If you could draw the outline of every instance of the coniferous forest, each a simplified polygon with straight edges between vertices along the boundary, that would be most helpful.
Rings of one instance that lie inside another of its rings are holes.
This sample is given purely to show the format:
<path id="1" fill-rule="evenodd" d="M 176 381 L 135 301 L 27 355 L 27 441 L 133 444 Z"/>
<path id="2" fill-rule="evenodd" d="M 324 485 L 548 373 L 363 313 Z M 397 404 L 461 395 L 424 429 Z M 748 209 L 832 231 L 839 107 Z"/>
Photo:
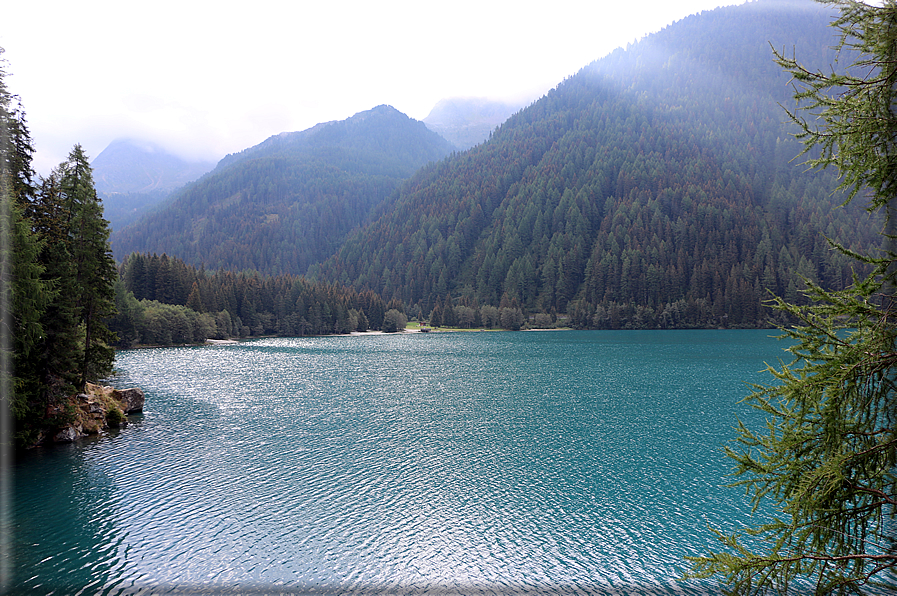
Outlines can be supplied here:
<path id="1" fill-rule="evenodd" d="M 801 48 L 801 61 L 814 68 L 835 67 L 830 13 L 812 2 L 760 1 L 691 16 L 589 65 L 498 127 L 487 141 L 461 153 L 420 123 L 385 105 L 301 132 L 285 133 L 222 160 L 215 169 L 170 197 L 160 208 L 121 230 L 110 230 L 94 186 L 88 158 L 79 146 L 46 178 L 37 178 L 30 165 L 33 148 L 22 105 L 0 84 L 4 205 L 8 208 L 10 248 L 4 290 L 12 301 L 14 411 L 18 422 L 65 418 L 64 396 L 110 373 L 115 346 L 164 345 L 269 335 L 296 336 L 398 328 L 397 321 L 412 317 L 439 326 L 506 328 L 563 326 L 604 329 L 639 329 L 767 327 L 787 321 L 763 304 L 774 295 L 799 304 L 805 279 L 835 291 L 851 284 L 857 263 L 831 247 L 827 238 L 862 253 L 877 242 L 878 227 L 859 206 L 842 207 L 834 170 L 808 171 L 782 106 L 794 104 L 788 77 L 774 62 L 772 48 Z M 38 422 L 18 425 L 23 436 L 36 434 Z"/>
<path id="2" fill-rule="evenodd" d="M 373 289 L 383 295 L 425 305 L 446 294 L 494 304 L 506 295 L 528 312 L 569 313 L 574 326 L 584 328 L 747 327 L 768 325 L 770 314 L 761 304 L 773 293 L 798 302 L 803 277 L 837 289 L 852 281 L 851 261 L 828 247 L 826 236 L 855 249 L 869 245 L 877 231 L 859 208 L 841 209 L 834 172 L 808 172 L 793 161 L 801 151 L 780 105 L 789 101 L 788 77 L 773 63 L 770 45 L 801 48 L 802 60 L 811 65 L 833 64 L 830 46 L 834 43 L 826 11 L 812 4 L 759 2 L 689 17 L 632 46 L 593 63 L 499 127 L 487 143 L 422 170 L 404 185 L 388 213 L 347 240 L 336 255 L 310 269 L 310 276 Z"/>
<path id="3" fill-rule="evenodd" d="M 719 9 L 689 17 L 589 65 L 499 127 L 487 142 L 418 169 L 393 170 L 392 186 L 379 191 L 335 181 L 319 200 L 301 198 L 317 192 L 301 185 L 322 185 L 323 176 L 295 172 L 286 162 L 300 151 L 282 149 L 291 139 L 278 137 L 222 162 L 216 170 L 172 199 L 165 211 L 114 234 L 113 245 L 122 260 L 131 252 L 169 254 L 198 267 L 290 275 L 372 291 L 386 301 L 396 300 L 426 317 L 438 305 L 481 307 L 514 303 L 529 321 L 538 315 L 566 319 L 577 328 L 767 327 L 776 321 L 762 303 L 774 294 L 799 302 L 804 277 L 836 290 L 852 280 L 852 261 L 830 248 L 826 237 L 859 250 L 873 242 L 877 231 L 860 207 L 841 208 L 834 171 L 810 172 L 799 166 L 801 149 L 782 107 L 793 101 L 787 75 L 773 62 L 772 47 L 800 47 L 805 63 L 826 67 L 834 61 L 828 11 L 811 2 L 765 2 Z M 324 124 L 294 136 L 315 140 L 315 156 L 331 165 L 343 164 L 351 118 L 337 127 Z M 277 204 L 278 175 L 295 194 Z M 381 147 L 398 156 L 396 145 L 364 141 L 366 150 Z M 381 114 L 363 113 L 368 124 Z"/>
<path id="4" fill-rule="evenodd" d="M 215 170 L 186 188 L 159 211 L 116 233 L 112 242 L 119 260 L 134 252 L 168 253 L 197 266 L 235 270 L 252 269 L 271 275 L 304 273 L 309 266 L 332 255 L 350 231 L 366 222 L 374 209 L 396 190 L 402 180 L 412 175 L 419 167 L 448 155 L 453 149 L 447 141 L 389 106 L 380 106 L 340 122 L 324 123 L 305 131 L 274 136 L 263 143 L 221 160 Z"/>
<path id="5" fill-rule="evenodd" d="M 115 314 L 114 293 L 117 271 L 109 245 L 110 231 L 94 187 L 90 164 L 80 145 L 74 147 L 66 160 L 46 178 L 36 181 L 31 165 L 33 146 L 22 106 L 7 90 L 0 75 L 0 118 L 3 122 L 0 149 L 3 174 L 0 178 L 4 232 L 2 288 L 7 313 L 5 320 L 12 337 L 12 359 L 3 367 L 4 385 L 11 395 L 10 408 L 16 423 L 16 439 L 23 444 L 34 442 L 44 428 L 60 427 L 75 415 L 67 398 L 90 382 L 106 377 L 112 372 L 114 335 L 109 328 L 109 319 Z"/>

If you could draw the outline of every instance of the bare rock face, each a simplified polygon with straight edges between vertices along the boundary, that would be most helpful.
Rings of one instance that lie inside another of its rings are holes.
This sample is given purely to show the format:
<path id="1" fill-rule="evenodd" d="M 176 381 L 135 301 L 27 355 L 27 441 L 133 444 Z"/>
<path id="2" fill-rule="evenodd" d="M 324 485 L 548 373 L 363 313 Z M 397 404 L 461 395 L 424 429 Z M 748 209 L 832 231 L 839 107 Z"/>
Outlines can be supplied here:
<path id="1" fill-rule="evenodd" d="M 120 402 L 123 413 L 128 414 L 142 412 L 144 406 L 145 398 L 144 392 L 138 388 L 130 388 L 122 390 L 112 390 L 112 397 Z"/>

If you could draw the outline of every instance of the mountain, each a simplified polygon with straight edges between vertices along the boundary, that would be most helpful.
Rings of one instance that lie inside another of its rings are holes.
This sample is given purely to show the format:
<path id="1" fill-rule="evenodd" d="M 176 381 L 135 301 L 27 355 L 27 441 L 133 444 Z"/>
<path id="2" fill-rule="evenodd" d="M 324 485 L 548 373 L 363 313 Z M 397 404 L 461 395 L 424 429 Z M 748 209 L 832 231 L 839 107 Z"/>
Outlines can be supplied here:
<path id="1" fill-rule="evenodd" d="M 445 139 L 391 107 L 383 105 L 355 115 L 347 120 L 319 124 L 304 131 L 279 134 L 239 153 L 225 156 L 211 173 L 172 196 L 165 207 L 112 236 L 112 245 L 118 260 L 133 252 L 165 252 L 192 264 L 229 269 L 251 269 L 270 274 L 303 274 L 308 266 L 333 254 L 349 232 L 367 220 L 372 210 L 398 189 L 399 184 L 426 163 L 444 158 L 454 149 Z"/>
<path id="2" fill-rule="evenodd" d="M 531 313 L 565 314 L 580 328 L 749 326 L 768 325 L 770 313 L 760 305 L 770 292 L 798 301 L 802 275 L 835 289 L 850 283 L 852 261 L 828 247 L 824 235 L 856 248 L 873 243 L 878 226 L 868 220 L 859 205 L 840 210 L 834 171 L 810 172 L 792 160 L 801 150 L 781 105 L 793 105 L 789 76 L 774 63 L 770 47 L 795 49 L 803 63 L 824 70 L 835 64 L 830 10 L 809 1 L 762 0 L 690 16 L 639 42 L 592 63 L 532 105 L 510 117 L 485 143 L 422 170 L 405 183 L 377 220 L 351 235 L 334 256 L 309 270 L 310 278 L 351 284 L 429 311 L 435 303 L 515 305 Z"/>
<path id="3" fill-rule="evenodd" d="M 523 106 L 482 98 L 451 98 L 440 100 L 423 121 L 430 129 L 438 133 L 460 149 L 468 149 L 487 140 L 495 128 Z"/>
<path id="4" fill-rule="evenodd" d="M 104 201 L 104 214 L 114 230 L 118 230 L 132 222 L 149 209 L 162 201 L 173 191 L 198 178 L 213 168 L 215 164 L 211 162 L 186 160 L 153 143 L 134 139 L 118 139 L 109 144 L 91 163 L 97 192 Z"/>
<path id="5" fill-rule="evenodd" d="M 299 156 L 303 159 L 317 159 L 323 157 L 349 169 L 374 172 L 397 177 L 408 177 L 424 164 L 443 158 L 453 150 L 450 144 L 432 132 L 421 122 L 411 119 L 391 106 L 381 105 L 353 116 L 345 120 L 320 123 L 304 131 L 283 133 L 271 137 L 262 143 L 236 154 L 228 155 L 218 163 L 216 171 L 245 160 L 281 155 Z"/>
<path id="6" fill-rule="evenodd" d="M 198 161 L 189 161 L 175 155 L 154 143 L 132 139 L 118 139 L 109 144 L 91 163 L 97 191 L 108 194 L 145 193 L 156 191 L 170 191 L 180 187 L 200 177 L 215 166 L 214 162 Z"/>

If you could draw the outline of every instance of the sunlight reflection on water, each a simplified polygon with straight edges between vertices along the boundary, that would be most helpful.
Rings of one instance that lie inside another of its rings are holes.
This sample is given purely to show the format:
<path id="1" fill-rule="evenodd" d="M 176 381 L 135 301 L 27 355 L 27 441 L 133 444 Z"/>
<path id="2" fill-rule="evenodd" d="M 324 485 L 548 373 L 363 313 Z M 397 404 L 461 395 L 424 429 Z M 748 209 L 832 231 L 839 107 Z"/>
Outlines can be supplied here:
<path id="1" fill-rule="evenodd" d="M 444 590 L 467 593 L 706 593 L 706 587 L 674 582 L 684 567 L 682 558 L 713 546 L 706 524 L 730 529 L 748 516 L 740 491 L 722 489 L 728 465 L 721 453 L 748 382 L 762 380 L 763 360 L 773 361 L 783 348 L 764 332 L 646 332 L 502 333 L 270 339 L 229 346 L 125 351 L 118 354 L 116 385 L 141 385 L 148 395 L 145 413 L 116 436 L 30 454 L 17 464 L 15 582 L 24 589 L 116 587 L 246 588 L 348 593 L 381 590 L 412 594 Z M 43 496 L 56 490 L 52 508 Z"/>

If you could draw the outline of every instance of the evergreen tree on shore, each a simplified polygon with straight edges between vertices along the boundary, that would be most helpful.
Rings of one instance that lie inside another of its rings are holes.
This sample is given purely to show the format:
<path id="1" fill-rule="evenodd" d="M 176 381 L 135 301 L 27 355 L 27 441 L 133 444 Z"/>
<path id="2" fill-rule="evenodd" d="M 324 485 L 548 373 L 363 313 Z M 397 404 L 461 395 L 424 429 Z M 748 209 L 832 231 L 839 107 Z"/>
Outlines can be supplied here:
<path id="1" fill-rule="evenodd" d="M 49 305 L 46 313 L 43 365 L 44 381 L 49 392 L 58 394 L 82 388 L 85 382 L 101 379 L 111 372 L 114 353 L 111 346 L 114 342 L 105 321 L 114 314 L 114 288 L 117 272 L 108 242 L 109 234 L 108 222 L 102 217 L 102 208 L 94 188 L 89 163 L 81 147 L 76 145 L 65 162 L 61 164 L 42 183 L 32 207 L 33 222 L 45 241 L 38 260 L 44 265 L 46 278 L 57 287 L 58 295 Z"/>
<path id="2" fill-rule="evenodd" d="M 114 289 L 117 273 L 109 245 L 109 229 L 93 184 L 89 161 L 80 146 L 76 145 L 65 162 L 47 178 L 36 182 L 31 162 L 33 146 L 19 98 L 9 93 L 4 83 L 5 71 L 0 67 L 0 197 L 3 221 L 2 293 L 9 311 L 4 328 L 12 354 L 3 354 L 9 365 L 4 371 L 5 399 L 14 418 L 16 440 L 23 445 L 34 441 L 43 431 L 65 422 L 69 413 L 67 398 L 90 381 L 96 381 L 108 375 L 112 369 L 114 335 L 110 333 L 105 321 L 115 313 Z"/>
<path id="3" fill-rule="evenodd" d="M 0 262 L 0 285 L 2 312 L 2 370 L 2 406 L 12 417 L 15 423 L 37 417 L 39 398 L 42 392 L 40 363 L 47 305 L 56 297 L 55 286 L 45 278 L 45 270 L 38 257 L 45 243 L 34 230 L 28 217 L 35 193 L 31 163 L 32 148 L 30 135 L 18 97 L 10 94 L 4 83 L 5 71 L 0 63 L 0 234 Z"/>
<path id="4" fill-rule="evenodd" d="M 69 213 L 68 246 L 74 266 L 74 284 L 79 325 L 83 328 L 83 344 L 78 370 L 78 387 L 82 388 L 85 382 L 102 378 L 111 373 L 114 353 L 111 347 L 115 337 L 109 332 L 105 320 L 114 314 L 114 284 L 117 279 L 117 271 L 109 243 L 110 230 L 108 223 L 103 217 L 102 207 L 94 186 L 91 167 L 80 145 L 76 145 L 61 167 L 61 187 L 63 200 L 67 202 Z"/>
<path id="5" fill-rule="evenodd" d="M 759 387 L 746 400 L 765 414 L 767 425 L 762 430 L 739 425 L 740 450 L 726 449 L 736 465 L 737 484 L 746 488 L 756 508 L 771 501 L 778 514 L 766 523 L 739 534 L 717 536 L 728 550 L 693 559 L 693 577 L 720 577 L 726 584 L 726 593 L 744 595 L 807 593 L 830 594 L 892 593 L 897 587 L 897 358 L 895 239 L 897 192 L 897 116 L 894 81 L 897 76 L 897 1 L 886 0 L 879 6 L 853 0 L 819 0 L 840 10 L 833 24 L 841 35 L 841 55 L 851 62 L 844 75 L 807 69 L 795 59 L 778 54 L 778 61 L 797 81 L 798 110 L 792 114 L 807 149 L 818 150 L 810 164 L 819 167 L 836 166 L 850 198 L 863 194 L 868 198 L 868 211 L 884 215 L 883 250 L 868 256 L 852 253 L 858 261 L 876 266 L 873 274 L 840 292 L 828 292 L 812 282 L 807 293 L 815 302 L 803 307 L 778 298 L 774 306 L 801 321 L 784 336 L 793 341 L 791 364 L 768 368 L 776 383 Z"/>

